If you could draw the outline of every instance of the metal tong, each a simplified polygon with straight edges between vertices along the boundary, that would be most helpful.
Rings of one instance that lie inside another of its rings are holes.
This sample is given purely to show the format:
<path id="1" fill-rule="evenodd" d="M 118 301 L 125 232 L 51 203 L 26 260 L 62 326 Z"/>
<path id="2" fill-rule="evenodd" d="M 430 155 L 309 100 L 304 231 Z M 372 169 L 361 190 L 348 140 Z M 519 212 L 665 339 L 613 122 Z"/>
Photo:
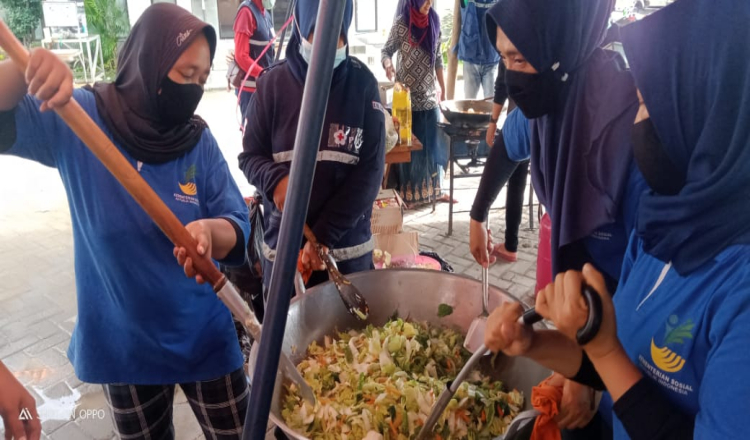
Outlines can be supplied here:
<path id="1" fill-rule="evenodd" d="M 304 236 L 316 249 L 319 257 L 325 265 L 330 279 L 335 285 L 343 302 L 350 314 L 363 321 L 367 319 L 369 315 L 369 306 L 367 302 L 356 287 L 339 271 L 336 263 L 330 252 L 326 252 L 321 245 L 308 225 L 304 225 Z"/>

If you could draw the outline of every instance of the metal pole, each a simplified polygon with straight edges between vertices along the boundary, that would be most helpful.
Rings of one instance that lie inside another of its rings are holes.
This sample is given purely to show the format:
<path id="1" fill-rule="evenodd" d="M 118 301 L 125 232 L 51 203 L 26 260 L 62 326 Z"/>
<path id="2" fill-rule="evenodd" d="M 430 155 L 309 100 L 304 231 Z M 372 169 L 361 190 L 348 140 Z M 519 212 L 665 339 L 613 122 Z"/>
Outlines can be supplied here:
<path id="1" fill-rule="evenodd" d="M 294 286 L 294 277 L 289 275 L 295 272 L 309 201 L 333 73 L 333 66 L 337 44 L 342 26 L 346 0 L 321 0 L 318 12 L 311 60 L 306 79 L 294 149 L 290 178 L 277 248 L 277 254 L 272 271 L 268 302 L 253 380 L 243 435 L 243 440 L 259 440 L 265 437 L 289 306 Z"/>
<path id="2" fill-rule="evenodd" d="M 279 46 L 277 52 L 275 56 L 275 62 L 279 61 L 282 52 L 287 31 L 289 27 L 287 27 L 282 30 L 282 33 L 279 42 Z M 298 0 L 292 0 L 289 4 L 287 12 L 285 18 L 285 23 L 293 13 L 295 7 Z"/>

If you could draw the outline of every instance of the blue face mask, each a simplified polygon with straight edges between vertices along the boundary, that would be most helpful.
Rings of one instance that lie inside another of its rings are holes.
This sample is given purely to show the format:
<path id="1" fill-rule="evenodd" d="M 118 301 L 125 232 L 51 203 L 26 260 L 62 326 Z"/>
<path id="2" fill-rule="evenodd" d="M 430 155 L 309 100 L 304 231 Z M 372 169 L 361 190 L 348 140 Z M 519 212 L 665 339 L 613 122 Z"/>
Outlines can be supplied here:
<path id="1" fill-rule="evenodd" d="M 311 57 L 312 49 L 312 43 L 308 42 L 305 38 L 301 38 L 300 53 L 303 58 L 309 65 Z M 334 61 L 334 69 L 338 67 L 347 57 L 346 52 L 347 46 L 345 45 L 335 51 L 336 53 Z"/>

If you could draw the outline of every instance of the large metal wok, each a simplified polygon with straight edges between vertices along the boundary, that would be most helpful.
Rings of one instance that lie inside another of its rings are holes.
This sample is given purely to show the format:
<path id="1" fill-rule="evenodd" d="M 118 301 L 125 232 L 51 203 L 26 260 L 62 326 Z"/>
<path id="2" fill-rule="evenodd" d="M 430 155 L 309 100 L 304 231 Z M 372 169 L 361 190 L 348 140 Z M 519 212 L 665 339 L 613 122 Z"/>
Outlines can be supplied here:
<path id="1" fill-rule="evenodd" d="M 486 128 L 489 124 L 494 102 L 490 100 L 453 100 L 451 101 L 444 101 L 440 103 L 441 112 L 449 123 L 453 126 L 461 128 L 479 129 Z"/>
<path id="2" fill-rule="evenodd" d="M 369 324 L 382 325 L 396 312 L 401 317 L 456 329 L 465 334 L 472 321 L 482 310 L 481 282 L 467 277 L 443 272 L 404 269 L 363 272 L 349 276 L 350 281 L 358 288 L 370 305 Z M 307 347 L 314 341 L 322 342 L 325 336 L 334 336 L 337 331 L 363 328 L 367 325 L 347 312 L 333 284 L 329 282 L 309 290 L 305 295 L 294 300 L 290 307 L 283 348 L 290 356 L 293 362 L 298 363 L 305 357 Z M 530 360 L 522 358 L 509 358 L 501 355 L 496 358 L 494 370 L 490 364 L 490 356 L 485 357 L 480 367 L 483 372 L 501 381 L 510 389 L 517 389 L 523 392 L 526 398 L 526 409 L 530 409 L 531 389 L 549 375 L 549 371 Z M 269 418 L 291 438 L 301 440 L 305 439 L 285 425 L 281 412 L 283 396 L 286 391 L 278 375 Z M 494 309 L 504 301 L 518 301 L 511 295 L 490 285 L 490 308 Z M 443 303 L 451 305 L 455 311 L 450 315 L 440 319 L 437 315 L 438 307 Z M 254 368 L 252 354 L 249 367 L 251 376 Z M 253 351 L 258 349 L 255 343 Z"/>

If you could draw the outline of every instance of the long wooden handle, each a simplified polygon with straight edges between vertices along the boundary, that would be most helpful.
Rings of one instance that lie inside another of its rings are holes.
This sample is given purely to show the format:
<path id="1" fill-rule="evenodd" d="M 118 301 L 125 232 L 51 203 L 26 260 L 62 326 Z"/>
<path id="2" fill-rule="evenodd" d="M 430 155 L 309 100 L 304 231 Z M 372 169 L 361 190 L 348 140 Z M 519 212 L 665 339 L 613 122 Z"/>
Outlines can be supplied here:
<path id="1" fill-rule="evenodd" d="M 186 249 L 198 273 L 212 285 L 215 291 L 220 290 L 227 281 L 208 256 L 200 256 L 197 251 L 197 243 L 178 219 L 110 140 L 75 100 L 71 99 L 66 105 L 55 110 L 63 120 L 122 185 L 175 245 Z M 4 22 L 0 19 L 0 44 L 21 71 L 25 73 L 29 60 L 29 54 L 11 32 Z"/>

